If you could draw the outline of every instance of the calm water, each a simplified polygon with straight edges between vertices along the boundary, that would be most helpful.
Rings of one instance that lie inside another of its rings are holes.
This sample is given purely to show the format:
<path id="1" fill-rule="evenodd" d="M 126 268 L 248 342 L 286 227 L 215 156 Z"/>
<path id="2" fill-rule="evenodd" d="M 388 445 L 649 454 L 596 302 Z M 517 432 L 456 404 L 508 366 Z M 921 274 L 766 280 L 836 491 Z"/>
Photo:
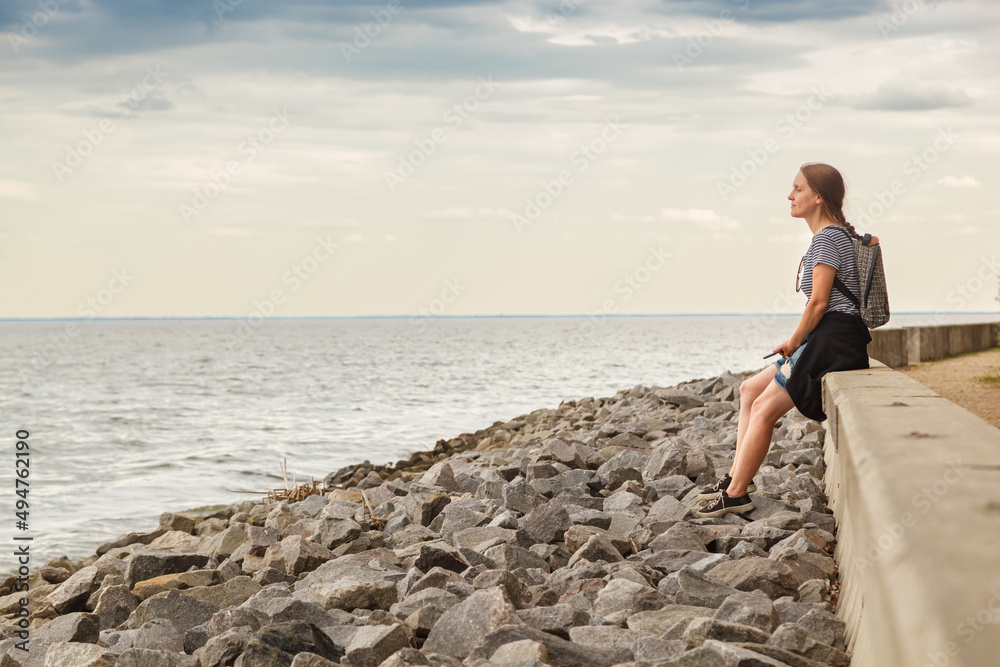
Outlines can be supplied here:
<path id="1" fill-rule="evenodd" d="M 586 318 L 538 318 L 310 320 L 273 320 L 242 329 L 232 320 L 0 322 L 4 442 L 8 491 L 0 501 L 7 529 L 14 533 L 13 454 L 16 428 L 31 431 L 30 534 L 34 535 L 34 567 L 63 553 L 77 559 L 124 532 L 155 529 L 159 513 L 260 497 L 233 492 L 241 488 L 263 492 L 279 486 L 282 458 L 301 482 L 363 459 L 388 463 L 445 439 L 572 398 L 609 395 L 638 384 L 665 386 L 722 372 L 763 368 L 762 356 L 793 332 L 799 316 L 676 316 L 609 319 L 599 323 Z M 998 319 L 985 316 L 903 316 L 896 316 L 889 326 Z"/>

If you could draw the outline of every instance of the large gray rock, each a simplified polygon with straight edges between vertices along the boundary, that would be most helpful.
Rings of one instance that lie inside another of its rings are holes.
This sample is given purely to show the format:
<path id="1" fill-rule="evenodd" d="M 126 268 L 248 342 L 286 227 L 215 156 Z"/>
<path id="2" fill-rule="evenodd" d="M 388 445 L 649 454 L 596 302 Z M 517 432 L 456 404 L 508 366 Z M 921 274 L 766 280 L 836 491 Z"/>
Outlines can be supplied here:
<path id="1" fill-rule="evenodd" d="M 517 612 L 523 622 L 538 630 L 558 636 L 564 639 L 569 639 L 571 629 L 578 626 L 588 626 L 591 617 L 587 612 L 568 604 L 557 604 L 552 606 L 543 606 L 524 609 Z"/>
<path id="2" fill-rule="evenodd" d="M 548 664 L 554 667 L 577 667 L 584 664 L 590 667 L 608 667 L 633 660 L 632 650 L 625 648 L 586 646 L 571 642 L 522 624 L 503 626 L 491 632 L 479 640 L 481 644 L 473 654 L 473 658 L 481 657 L 486 658 L 493 655 L 502 646 L 516 642 L 527 640 L 543 645 L 546 649 Z"/>
<path id="3" fill-rule="evenodd" d="M 262 565 L 264 567 L 273 567 L 294 576 L 314 570 L 324 563 L 336 557 L 334 553 L 320 544 L 310 541 L 301 535 L 290 535 L 267 549 Z"/>
<path id="4" fill-rule="evenodd" d="M 346 650 L 346 654 L 352 667 L 377 667 L 385 660 L 398 651 L 410 646 L 408 637 L 402 626 L 398 624 L 384 625 L 365 626 L 358 628 Z"/>
<path id="5" fill-rule="evenodd" d="M 346 654 L 321 630 L 312 624 L 300 621 L 291 621 L 269 625 L 254 633 L 243 655 L 243 667 L 290 667 L 295 655 L 304 652 L 312 653 L 338 663 Z"/>
<path id="6" fill-rule="evenodd" d="M 192 567 L 199 568 L 205 567 L 209 560 L 209 556 L 202 553 L 187 553 L 164 549 L 153 549 L 141 546 L 136 548 L 132 555 L 128 560 L 128 565 L 124 575 L 126 584 L 131 588 L 139 582 L 166 574 L 171 574 L 186 571 Z"/>
<path id="7" fill-rule="evenodd" d="M 45 652 L 44 667 L 114 667 L 118 656 L 94 644 L 58 642 L 49 646 Z"/>
<path id="8" fill-rule="evenodd" d="M 659 610 L 642 612 L 633 615 L 627 621 L 627 628 L 647 634 L 662 636 L 676 624 L 680 621 L 701 617 L 712 617 L 716 610 L 711 608 L 682 605 L 667 605 Z"/>
<path id="9" fill-rule="evenodd" d="M 783 623 L 767 641 L 767 645 L 787 650 L 812 660 L 835 667 L 846 667 L 850 661 L 848 654 L 823 642 L 822 638 L 817 635 L 810 630 L 796 623 Z"/>
<path id="10" fill-rule="evenodd" d="M 196 626 L 208 622 L 219 609 L 214 605 L 183 594 L 174 588 L 164 593 L 160 593 L 142 602 L 127 620 L 127 628 L 136 629 L 141 627 L 146 623 L 154 619 L 165 619 L 170 621 L 178 631 L 182 633 Z"/>
<path id="11" fill-rule="evenodd" d="M 714 617 L 721 620 L 754 627 L 768 633 L 774 632 L 779 623 L 779 619 L 773 603 L 763 591 L 756 590 L 749 592 L 737 592 L 727 598 L 718 609 Z"/>
<path id="12" fill-rule="evenodd" d="M 787 566 L 769 559 L 751 556 L 746 558 L 724 562 L 710 570 L 711 575 L 727 583 L 737 590 L 746 591 L 760 590 L 772 599 L 796 595 L 799 583 L 791 569 Z"/>
<path id="13" fill-rule="evenodd" d="M 669 598 L 652 587 L 623 578 L 612 579 L 603 589 L 598 592 L 594 604 L 594 614 L 601 617 L 616 625 L 624 623 L 628 618 L 639 612 L 660 609 L 669 603 Z"/>
<path id="14" fill-rule="evenodd" d="M 562 504 L 555 501 L 550 501 L 533 509 L 521 519 L 517 534 L 517 539 L 520 546 L 527 548 L 537 543 L 551 544 L 562 540 L 565 532 L 571 528 L 573 524 L 566 509 Z"/>
<path id="15" fill-rule="evenodd" d="M 441 653 L 463 660 L 482 643 L 484 637 L 490 632 L 504 625 L 522 623 L 514 608 L 506 598 L 500 586 L 488 589 L 477 590 L 463 602 L 452 607 L 440 618 L 431 631 L 423 647 L 425 651 Z"/>
<path id="16" fill-rule="evenodd" d="M 325 609 L 340 609 L 346 611 L 352 611 L 356 609 L 380 609 L 387 610 L 398 601 L 398 592 L 394 582 L 383 580 L 366 580 L 347 577 L 331 583 L 310 585 L 309 592 L 310 599 L 318 603 Z"/>
<path id="17" fill-rule="evenodd" d="M 96 615 L 83 612 L 74 612 L 56 618 L 35 629 L 31 630 L 27 652 L 14 648 L 15 643 L 24 641 L 16 636 L 0 641 L 0 654 L 10 654 L 24 667 L 43 667 L 47 648 L 58 643 L 70 643 L 95 644 L 100 637 L 99 620 Z"/>
<path id="18" fill-rule="evenodd" d="M 737 593 L 736 589 L 717 579 L 713 576 L 700 573 L 686 566 L 677 572 L 677 590 L 673 595 L 676 603 L 685 605 L 717 608 L 730 596 Z"/>
<path id="19" fill-rule="evenodd" d="M 726 642 L 747 642 L 761 644 L 766 643 L 771 634 L 753 627 L 728 622 L 712 618 L 694 618 L 687 627 L 684 633 L 684 640 L 691 646 L 700 646 L 710 639 Z"/>
<path id="20" fill-rule="evenodd" d="M 131 648 L 120 654 L 114 663 L 115 667 L 205 667 L 196 656 L 156 650 Z"/>
<path id="21" fill-rule="evenodd" d="M 572 556 L 569 561 L 569 567 L 573 567 L 579 561 L 584 560 L 592 562 L 619 562 L 624 560 L 621 554 L 608 538 L 604 535 L 600 534 L 593 534 Z"/>
<path id="22" fill-rule="evenodd" d="M 93 612 L 98 616 L 100 628 L 105 629 L 115 628 L 125 622 L 138 606 L 139 602 L 130 591 L 127 585 L 106 586 L 100 589 Z"/>

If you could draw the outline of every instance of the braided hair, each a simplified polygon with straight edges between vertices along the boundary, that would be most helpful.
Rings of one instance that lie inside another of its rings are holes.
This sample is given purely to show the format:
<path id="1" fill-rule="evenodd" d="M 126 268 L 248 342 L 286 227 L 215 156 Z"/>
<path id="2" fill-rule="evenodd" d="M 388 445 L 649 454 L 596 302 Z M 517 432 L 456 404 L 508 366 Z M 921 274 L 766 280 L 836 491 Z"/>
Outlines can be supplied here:
<path id="1" fill-rule="evenodd" d="M 843 211 L 843 203 L 846 190 L 842 174 L 835 168 L 825 163 L 806 163 L 801 166 L 800 170 L 810 187 L 823 201 L 824 211 L 831 219 L 845 227 L 852 236 L 858 239 L 862 238 L 855 229 L 851 223 L 847 221 Z"/>

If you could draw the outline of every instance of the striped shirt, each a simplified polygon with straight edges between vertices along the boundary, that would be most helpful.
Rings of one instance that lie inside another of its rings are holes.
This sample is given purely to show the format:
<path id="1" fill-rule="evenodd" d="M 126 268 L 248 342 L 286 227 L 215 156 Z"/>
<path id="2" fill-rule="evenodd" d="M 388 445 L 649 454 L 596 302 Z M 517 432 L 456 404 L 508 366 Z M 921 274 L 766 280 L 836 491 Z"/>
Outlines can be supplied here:
<path id="1" fill-rule="evenodd" d="M 820 263 L 833 267 L 841 281 L 846 284 L 856 297 L 860 295 L 859 278 L 852 241 L 847 230 L 839 225 L 828 225 L 815 234 L 808 249 L 803 257 L 801 284 L 802 291 L 811 299 L 812 289 L 812 275 L 815 264 Z M 836 287 L 832 285 L 829 301 L 826 312 L 835 311 L 853 314 L 860 314 L 858 307 Z"/>

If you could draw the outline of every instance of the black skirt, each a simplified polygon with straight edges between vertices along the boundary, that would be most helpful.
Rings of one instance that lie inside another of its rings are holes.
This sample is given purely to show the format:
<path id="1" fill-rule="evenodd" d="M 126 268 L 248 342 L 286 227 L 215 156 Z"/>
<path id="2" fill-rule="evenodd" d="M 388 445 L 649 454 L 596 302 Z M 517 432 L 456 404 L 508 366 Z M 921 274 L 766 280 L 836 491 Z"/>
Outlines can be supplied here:
<path id="1" fill-rule="evenodd" d="M 827 372 L 835 371 L 865 369 L 869 368 L 868 344 L 872 341 L 870 332 L 860 316 L 836 311 L 827 311 L 806 339 L 809 344 L 798 359 L 786 384 L 786 389 L 798 410 L 809 419 L 824 421 L 826 416 L 822 409 L 822 378 Z"/>

